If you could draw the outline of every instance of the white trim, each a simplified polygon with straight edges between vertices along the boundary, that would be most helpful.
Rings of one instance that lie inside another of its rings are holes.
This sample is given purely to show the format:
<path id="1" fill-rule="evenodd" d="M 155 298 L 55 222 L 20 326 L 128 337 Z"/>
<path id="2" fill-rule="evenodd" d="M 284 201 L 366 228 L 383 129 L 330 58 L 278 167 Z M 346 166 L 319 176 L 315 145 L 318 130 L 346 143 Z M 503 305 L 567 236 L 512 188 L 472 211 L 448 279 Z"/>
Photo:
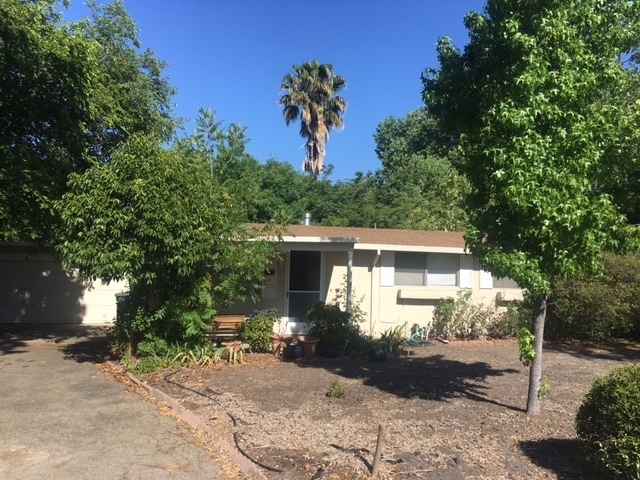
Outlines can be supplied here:
<path id="1" fill-rule="evenodd" d="M 397 252 L 397 251 L 406 252 L 444 253 L 463 254 L 468 253 L 464 248 L 456 247 L 426 246 L 398 245 L 370 244 L 356 243 L 353 247 L 357 250 L 381 250 Z"/>

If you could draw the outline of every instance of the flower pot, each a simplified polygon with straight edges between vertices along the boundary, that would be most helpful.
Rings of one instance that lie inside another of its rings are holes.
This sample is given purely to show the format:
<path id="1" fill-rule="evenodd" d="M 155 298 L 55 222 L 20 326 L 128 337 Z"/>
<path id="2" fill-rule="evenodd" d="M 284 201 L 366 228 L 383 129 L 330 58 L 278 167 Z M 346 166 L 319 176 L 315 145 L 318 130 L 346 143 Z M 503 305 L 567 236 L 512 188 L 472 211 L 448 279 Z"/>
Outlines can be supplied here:
<path id="1" fill-rule="evenodd" d="M 303 353 L 303 357 L 311 357 L 315 355 L 317 347 L 319 342 L 319 338 L 310 336 L 302 336 L 297 338 L 298 344 L 302 345 Z"/>
<path id="2" fill-rule="evenodd" d="M 290 346 L 291 343 L 293 339 L 293 337 L 274 334 L 273 333 L 270 337 L 273 352 L 276 352 L 281 344 L 282 344 L 286 347 Z"/>
<path id="3" fill-rule="evenodd" d="M 317 354 L 324 357 L 331 358 L 337 358 L 340 354 L 340 346 L 336 345 L 328 345 L 319 345 L 317 349 Z"/>
<path id="4" fill-rule="evenodd" d="M 285 359 L 292 360 L 299 358 L 303 355 L 302 345 L 289 345 L 291 346 L 286 346 L 283 350 L 283 356 Z"/>

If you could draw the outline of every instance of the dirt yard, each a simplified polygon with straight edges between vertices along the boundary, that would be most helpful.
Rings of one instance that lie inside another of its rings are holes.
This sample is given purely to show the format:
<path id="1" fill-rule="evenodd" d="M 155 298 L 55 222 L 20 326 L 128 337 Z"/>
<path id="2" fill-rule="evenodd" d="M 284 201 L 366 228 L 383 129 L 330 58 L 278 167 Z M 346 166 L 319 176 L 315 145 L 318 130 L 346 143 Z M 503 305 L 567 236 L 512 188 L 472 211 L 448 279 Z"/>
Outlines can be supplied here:
<path id="1" fill-rule="evenodd" d="M 519 363 L 517 345 L 514 341 L 454 342 L 448 345 L 436 343 L 414 348 L 413 355 L 376 363 L 368 360 L 311 358 L 287 362 L 269 355 L 248 355 L 244 366 L 158 372 L 143 379 L 180 400 L 261 467 L 267 476 L 274 479 L 351 479 L 367 477 L 373 460 L 379 425 L 384 425 L 386 432 L 380 471 L 381 478 L 464 479 L 552 479 L 575 480 L 592 478 L 581 466 L 577 457 L 579 445 L 574 433 L 574 418 L 583 395 L 595 376 L 627 363 L 640 363 L 640 346 L 630 344 L 588 346 L 550 344 L 545 346 L 543 368 L 550 381 L 551 392 L 542 402 L 543 413 L 538 417 L 528 417 L 524 412 L 528 382 L 528 370 Z M 326 395 L 333 380 L 338 380 L 347 390 L 347 398 L 333 398 Z"/>

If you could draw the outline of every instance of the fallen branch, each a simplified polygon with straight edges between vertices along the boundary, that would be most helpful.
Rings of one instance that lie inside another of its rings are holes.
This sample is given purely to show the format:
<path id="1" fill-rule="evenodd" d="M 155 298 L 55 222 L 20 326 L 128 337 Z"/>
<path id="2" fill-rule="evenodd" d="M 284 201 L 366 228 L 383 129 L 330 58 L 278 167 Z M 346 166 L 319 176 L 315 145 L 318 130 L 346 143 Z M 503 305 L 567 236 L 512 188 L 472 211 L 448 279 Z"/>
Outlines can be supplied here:
<path id="1" fill-rule="evenodd" d="M 378 468 L 380 460 L 382 454 L 382 450 L 384 442 L 384 434 L 385 430 L 383 425 L 379 424 L 378 434 L 376 448 L 371 471 L 372 476 L 376 476 L 378 472 Z"/>

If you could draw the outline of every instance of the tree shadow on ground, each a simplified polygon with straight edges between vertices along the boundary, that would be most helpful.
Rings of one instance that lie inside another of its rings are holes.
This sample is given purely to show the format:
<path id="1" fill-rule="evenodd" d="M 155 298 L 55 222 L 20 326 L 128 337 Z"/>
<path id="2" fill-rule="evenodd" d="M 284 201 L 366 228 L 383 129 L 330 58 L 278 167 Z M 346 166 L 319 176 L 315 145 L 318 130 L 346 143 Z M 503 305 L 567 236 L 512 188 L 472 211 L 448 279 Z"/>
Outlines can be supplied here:
<path id="1" fill-rule="evenodd" d="M 346 358 L 332 360 L 313 358 L 297 363 L 301 368 L 323 368 L 337 375 L 347 378 L 360 380 L 363 384 L 403 398 L 417 398 L 433 401 L 445 401 L 452 398 L 463 397 L 480 402 L 484 402 L 516 411 L 523 411 L 522 408 L 502 403 L 487 396 L 488 386 L 486 382 L 488 378 L 512 374 L 520 374 L 518 369 L 496 369 L 484 362 L 464 362 L 445 359 L 443 355 L 432 355 L 427 357 L 395 357 L 383 362 L 376 362 L 364 360 L 353 360 Z"/>
<path id="2" fill-rule="evenodd" d="M 547 351 L 569 354 L 580 358 L 589 359 L 597 359 L 617 361 L 632 360 L 640 360 L 640 344 L 627 341 L 617 341 L 615 342 L 605 342 L 601 343 L 589 342 L 553 342 L 545 343 L 544 348 Z"/>
<path id="3" fill-rule="evenodd" d="M 110 345 L 107 336 L 103 338 L 94 338 L 67 344 L 61 347 L 61 350 L 64 354 L 64 358 L 75 361 L 79 363 L 95 363 L 100 364 L 110 360 L 114 360 L 115 358 L 111 351 Z"/>
<path id="4" fill-rule="evenodd" d="M 7 355 L 26 352 L 30 343 L 57 344 L 67 359 L 73 360 L 81 363 L 85 362 L 102 363 L 111 358 L 108 337 L 108 327 L 104 326 L 71 324 L 63 325 L 39 324 L 27 324 L 23 325 L 0 325 L 0 355 Z"/>
<path id="5" fill-rule="evenodd" d="M 546 439 L 520 442 L 520 449 L 533 463 L 541 467 L 554 472 L 559 480 L 596 480 L 598 477 L 584 468 L 579 456 L 579 451 L 583 442 L 577 439 L 566 439 L 548 438 Z"/>

